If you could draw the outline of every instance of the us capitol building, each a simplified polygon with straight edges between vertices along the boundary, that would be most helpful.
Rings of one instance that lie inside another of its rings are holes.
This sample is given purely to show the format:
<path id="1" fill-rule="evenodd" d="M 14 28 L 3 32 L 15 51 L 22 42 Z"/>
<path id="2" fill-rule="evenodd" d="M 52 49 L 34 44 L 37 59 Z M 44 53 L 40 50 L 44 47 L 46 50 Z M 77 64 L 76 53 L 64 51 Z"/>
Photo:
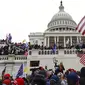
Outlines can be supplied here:
<path id="1" fill-rule="evenodd" d="M 47 46 L 48 47 L 53 45 L 54 43 L 58 46 L 60 46 L 60 45 L 64 47 L 67 47 L 67 42 L 70 46 L 74 45 L 82 40 L 84 42 L 85 42 L 85 38 L 84 37 L 83 38 L 81 34 L 76 31 L 77 24 L 76 23 L 70 15 L 64 11 L 64 7 L 62 1 L 61 2 L 59 8 L 59 12 L 54 15 L 49 23 L 48 22 L 47 28 L 44 33 L 40 33 L 38 32 L 34 33 L 30 33 L 29 38 L 29 40 L 31 44 L 35 44 L 42 45 L 43 42 L 44 46 Z"/>
<path id="2" fill-rule="evenodd" d="M 21 64 L 24 63 L 24 65 L 28 67 L 28 68 L 32 68 L 42 66 L 44 67 L 47 66 L 49 70 L 50 69 L 54 69 L 55 63 L 58 64 L 62 61 L 65 67 L 65 69 L 72 68 L 74 68 L 76 70 L 80 70 L 83 65 L 81 64 L 79 60 L 81 59 L 78 56 L 77 58 L 76 49 L 74 48 L 68 49 L 65 47 L 73 46 L 80 42 L 81 41 L 83 41 L 85 44 L 85 37 L 84 37 L 79 33 L 76 31 L 77 24 L 76 23 L 69 14 L 64 11 L 64 7 L 62 2 L 61 0 L 59 8 L 59 12 L 54 15 L 49 23 L 48 22 L 47 28 L 44 33 L 37 33 L 39 32 L 34 33 L 30 33 L 29 38 L 29 43 L 30 41 L 31 45 L 33 45 L 37 44 L 41 46 L 50 47 L 54 45 L 52 44 L 56 44 L 57 46 L 57 48 L 54 54 L 52 51 L 52 49 L 42 49 L 44 50 L 38 49 L 32 49 L 28 51 L 28 56 L 26 57 L 23 55 L 13 55 L 15 54 L 9 55 L 0 55 L 0 76 L 2 72 L 5 66 L 6 66 L 6 72 L 12 74 L 12 75 L 16 75 L 17 72 Z M 65 49 L 58 49 L 59 45 L 60 46 Z"/>
<path id="3" fill-rule="evenodd" d="M 65 49 L 58 49 L 57 49 L 55 53 L 55 54 L 52 53 L 52 49 L 48 50 L 44 49 L 42 50 L 38 49 L 40 50 L 35 50 L 33 49 L 28 51 L 31 52 L 31 56 L 30 53 L 28 57 L 28 65 L 30 65 L 30 63 L 29 62 L 34 61 L 37 63 L 38 62 L 40 66 L 48 66 L 48 68 L 52 68 L 54 67 L 54 63 L 57 62 L 57 64 L 61 62 L 63 62 L 64 65 L 66 69 L 71 68 L 73 68 L 77 70 L 81 70 L 79 69 L 83 66 L 80 62 L 80 58 L 78 57 L 77 56 L 76 50 L 75 48 L 67 49 L 66 48 L 66 47 L 78 45 L 76 44 L 82 41 L 83 41 L 84 44 L 85 42 L 85 37 L 80 34 L 80 33 L 76 31 L 77 24 L 76 23 L 70 15 L 64 11 L 64 7 L 62 2 L 61 0 L 59 8 L 59 12 L 54 15 L 49 23 L 48 22 L 47 28 L 44 33 L 40 33 L 38 32 L 34 33 L 30 33 L 29 38 L 30 43 L 33 45 L 37 44 L 41 46 L 44 45 L 42 46 L 50 47 L 54 45 L 52 44 L 56 44 L 57 46 L 57 48 L 60 46 Z"/>

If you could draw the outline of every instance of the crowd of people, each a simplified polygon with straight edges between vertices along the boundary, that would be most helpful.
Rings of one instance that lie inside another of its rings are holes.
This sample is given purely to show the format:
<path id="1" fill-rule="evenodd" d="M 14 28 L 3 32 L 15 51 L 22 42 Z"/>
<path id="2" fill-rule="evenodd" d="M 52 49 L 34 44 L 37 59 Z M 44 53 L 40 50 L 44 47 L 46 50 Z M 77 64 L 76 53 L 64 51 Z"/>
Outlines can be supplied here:
<path id="1" fill-rule="evenodd" d="M 7 40 L 3 40 L 5 39 L 1 40 L 0 41 L 0 55 L 6 55 L 11 54 L 20 55 L 24 55 L 27 50 L 28 52 L 28 48 L 29 50 L 36 49 L 45 50 L 43 49 L 47 50 L 55 48 L 58 49 L 72 49 L 70 48 L 80 49 L 85 48 L 85 44 L 84 43 L 78 44 L 74 45 L 76 46 L 71 46 L 67 47 L 57 46 L 57 44 L 55 44 L 49 47 L 47 47 L 42 44 L 42 46 L 41 46 L 37 44 L 31 45 L 31 43 L 30 42 L 24 43 L 25 42 L 21 43 L 22 42 L 18 43 L 14 43 L 10 41 L 8 44 Z"/>
<path id="2" fill-rule="evenodd" d="M 0 43 L 0 55 L 6 55 L 11 54 L 20 55 L 24 55 L 27 50 L 28 52 L 28 45 L 27 47 L 26 43 L 11 43 L 7 44 L 6 41 L 7 40 L 1 40 Z"/>
<path id="3" fill-rule="evenodd" d="M 18 76 L 14 79 L 9 75 L 11 74 L 4 74 L 4 75 L 1 81 L 0 80 L 0 85 L 85 85 L 85 67 L 82 67 L 80 71 L 76 71 L 75 69 L 70 68 L 67 70 L 66 71 L 63 65 L 63 63 L 59 63 L 61 64 L 57 65 L 54 71 L 51 69 L 47 69 L 47 67 L 43 68 L 44 67 L 35 68 L 31 69 L 32 73 L 29 75 L 28 75 L 25 77 Z"/>

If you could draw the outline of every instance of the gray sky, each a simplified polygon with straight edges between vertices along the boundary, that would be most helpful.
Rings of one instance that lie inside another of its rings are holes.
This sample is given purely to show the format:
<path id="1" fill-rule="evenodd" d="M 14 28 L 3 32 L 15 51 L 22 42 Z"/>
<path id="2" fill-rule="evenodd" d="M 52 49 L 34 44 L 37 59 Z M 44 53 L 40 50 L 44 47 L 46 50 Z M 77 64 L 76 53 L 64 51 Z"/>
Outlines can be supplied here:
<path id="1" fill-rule="evenodd" d="M 28 42 L 29 38 L 28 40 L 28 34 L 29 36 L 30 32 L 43 32 L 47 29 L 47 25 L 52 18 L 54 14 L 58 12 L 59 11 L 60 1 L 62 0 L 0 0 L 0 39 L 5 39 L 7 33 L 11 33 L 13 38 L 14 43 L 15 42 L 19 42 L 24 40 L 25 38 Z M 84 11 L 85 5 L 85 0 L 63 0 L 63 4 L 65 9 L 64 10 L 71 15 L 73 19 L 74 19 L 76 23 L 80 23 L 79 22 L 81 19 L 85 14 L 85 9 Z"/>

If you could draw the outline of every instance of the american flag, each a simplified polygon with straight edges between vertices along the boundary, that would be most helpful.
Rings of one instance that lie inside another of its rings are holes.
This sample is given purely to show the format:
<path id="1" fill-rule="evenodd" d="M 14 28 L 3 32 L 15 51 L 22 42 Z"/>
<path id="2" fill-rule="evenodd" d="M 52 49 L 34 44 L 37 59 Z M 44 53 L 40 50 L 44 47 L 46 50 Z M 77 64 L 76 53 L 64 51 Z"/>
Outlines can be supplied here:
<path id="1" fill-rule="evenodd" d="M 81 50 L 83 51 L 77 51 L 77 57 L 81 58 L 80 59 L 80 63 L 84 65 L 85 65 L 85 50 Z"/>
<path id="2" fill-rule="evenodd" d="M 80 59 L 80 63 L 84 65 L 85 67 L 85 55 L 84 53 Z"/>
<path id="3" fill-rule="evenodd" d="M 23 74 L 23 64 L 21 64 L 21 65 L 16 76 L 17 77 L 24 75 Z"/>
<path id="4" fill-rule="evenodd" d="M 79 23 L 76 29 L 76 30 L 82 34 L 83 35 L 85 35 L 85 16 L 84 16 Z"/>

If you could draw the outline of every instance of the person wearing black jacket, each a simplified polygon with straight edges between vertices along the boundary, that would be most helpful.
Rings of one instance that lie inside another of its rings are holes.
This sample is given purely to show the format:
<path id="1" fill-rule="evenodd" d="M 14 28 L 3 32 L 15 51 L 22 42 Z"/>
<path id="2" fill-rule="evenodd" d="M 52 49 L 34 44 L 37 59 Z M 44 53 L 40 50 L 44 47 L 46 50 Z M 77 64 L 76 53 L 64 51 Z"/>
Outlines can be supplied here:
<path id="1" fill-rule="evenodd" d="M 80 72 L 80 76 L 79 83 L 81 85 L 85 85 L 85 67 L 82 67 Z"/>

